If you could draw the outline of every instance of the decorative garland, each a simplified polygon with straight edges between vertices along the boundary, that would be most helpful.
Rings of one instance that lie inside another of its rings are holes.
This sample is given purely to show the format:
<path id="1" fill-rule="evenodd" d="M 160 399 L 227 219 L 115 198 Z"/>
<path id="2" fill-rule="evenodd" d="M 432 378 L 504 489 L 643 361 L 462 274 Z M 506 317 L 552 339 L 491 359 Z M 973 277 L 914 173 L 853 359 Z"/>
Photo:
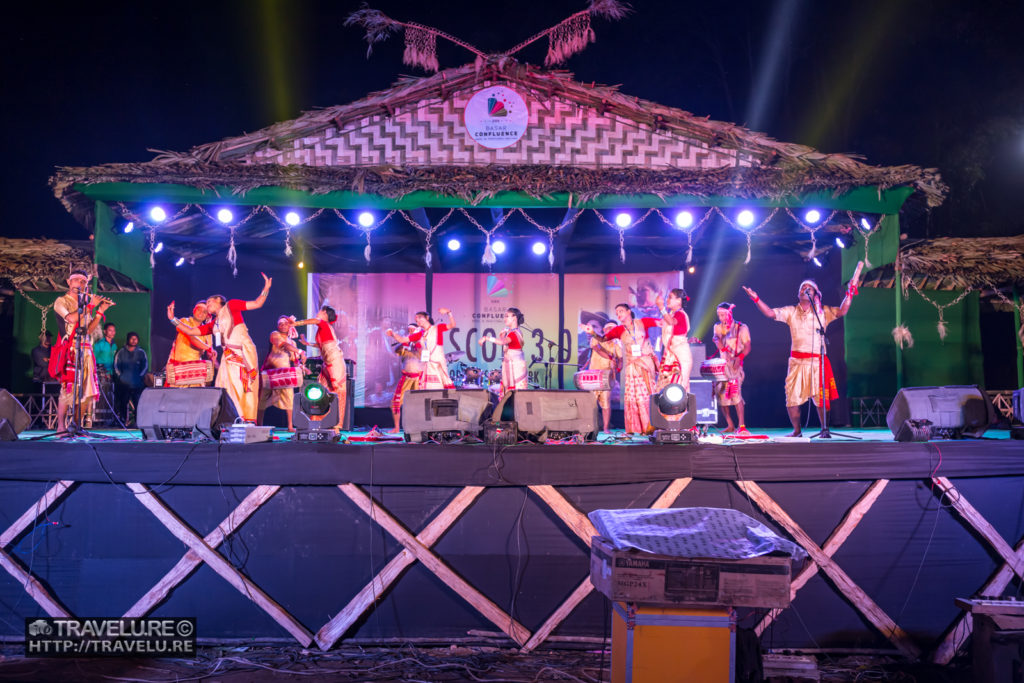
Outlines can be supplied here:
<path id="1" fill-rule="evenodd" d="M 371 233 L 385 223 L 398 210 L 390 210 L 382 219 L 371 226 L 364 227 L 347 219 L 339 209 L 334 209 L 334 213 L 345 223 L 349 226 L 358 229 L 364 233 L 366 240 L 366 245 L 364 249 L 364 257 L 368 265 L 371 259 Z"/>
<path id="2" fill-rule="evenodd" d="M 281 219 L 271 206 L 264 206 L 263 208 L 285 230 L 285 244 L 284 255 L 291 256 L 293 252 L 291 245 L 291 230 L 306 224 L 318 217 L 327 209 L 321 208 L 312 214 L 303 219 L 293 226 L 285 220 Z"/>
<path id="3" fill-rule="evenodd" d="M 427 269 L 432 269 L 432 256 L 431 252 L 434 233 L 455 213 L 455 208 L 451 208 L 445 216 L 437 223 L 428 227 L 421 226 L 407 211 L 399 211 L 400 215 L 411 225 L 417 230 L 423 233 L 425 237 L 425 251 L 424 260 Z"/>
<path id="4" fill-rule="evenodd" d="M 610 222 L 600 211 L 593 210 L 594 214 L 598 217 L 600 221 L 619 232 L 619 250 L 621 263 L 625 264 L 624 235 L 625 231 L 634 227 L 648 217 L 653 212 L 657 209 L 651 208 L 646 211 L 641 217 L 633 221 L 627 226 L 621 227 L 616 223 Z"/>
<path id="5" fill-rule="evenodd" d="M 881 225 L 881 223 L 884 218 L 884 214 L 880 215 L 874 225 L 869 229 L 865 229 L 856 219 L 852 211 L 847 210 L 846 213 L 850 220 L 855 230 L 861 233 L 864 239 L 864 259 L 865 268 L 871 270 L 871 266 L 868 255 L 870 235 L 877 231 Z"/>
<path id="6" fill-rule="evenodd" d="M 787 207 L 785 211 L 800 227 L 811 234 L 812 245 L 807 259 L 812 259 L 816 256 L 817 248 L 816 232 L 820 229 L 826 226 L 835 214 L 835 210 L 831 211 L 825 219 L 819 221 L 814 225 L 807 224 Z"/>
<path id="7" fill-rule="evenodd" d="M 562 229 L 575 222 L 581 212 L 578 211 L 565 219 L 561 224 L 554 228 L 549 228 L 542 225 L 530 216 L 521 207 L 514 210 L 516 210 L 523 216 L 525 220 L 538 229 L 547 234 L 548 238 L 548 255 L 549 269 L 553 271 L 554 261 L 554 238 Z"/>
<path id="8" fill-rule="evenodd" d="M 709 207 L 702 218 L 698 221 L 690 226 L 685 228 L 681 227 L 664 215 L 661 210 L 655 208 L 655 213 L 668 225 L 672 228 L 684 232 L 687 242 L 687 253 L 685 261 L 688 265 L 692 261 L 693 249 L 693 245 L 691 239 L 691 235 L 706 222 L 710 219 L 714 212 L 714 207 Z"/>
<path id="9" fill-rule="evenodd" d="M 777 212 L 779 208 L 774 208 L 761 223 L 754 227 L 750 228 L 744 228 L 735 223 L 726 213 L 716 206 L 714 209 L 723 219 L 727 224 L 745 234 L 747 245 L 747 255 L 744 264 L 749 264 L 751 257 L 751 238 L 752 234 L 766 225 L 774 216 Z"/>
<path id="10" fill-rule="evenodd" d="M 948 332 L 948 326 L 944 319 L 944 310 L 959 303 L 971 292 L 974 291 L 974 287 L 968 287 L 958 296 L 949 303 L 941 305 L 926 296 L 914 281 L 912 277 L 903 275 L 902 279 L 905 285 L 908 284 L 912 288 L 926 301 L 938 310 L 939 314 L 939 320 L 937 326 L 937 330 L 941 341 L 944 341 Z"/>
<path id="11" fill-rule="evenodd" d="M 489 230 L 485 228 L 469 214 L 465 208 L 459 207 L 458 210 L 472 225 L 485 234 L 486 238 L 485 249 L 481 263 L 489 267 L 496 263 L 496 257 L 493 252 L 491 245 L 491 241 L 493 234 L 515 213 L 515 209 L 503 214 L 501 219 Z"/>
<path id="12" fill-rule="evenodd" d="M 41 322 L 40 337 L 46 332 L 46 320 L 48 311 L 52 308 L 55 302 L 53 302 L 45 306 L 41 305 L 29 296 L 27 292 L 20 287 L 12 278 L 12 283 L 16 291 L 31 304 L 39 310 L 41 314 Z"/>

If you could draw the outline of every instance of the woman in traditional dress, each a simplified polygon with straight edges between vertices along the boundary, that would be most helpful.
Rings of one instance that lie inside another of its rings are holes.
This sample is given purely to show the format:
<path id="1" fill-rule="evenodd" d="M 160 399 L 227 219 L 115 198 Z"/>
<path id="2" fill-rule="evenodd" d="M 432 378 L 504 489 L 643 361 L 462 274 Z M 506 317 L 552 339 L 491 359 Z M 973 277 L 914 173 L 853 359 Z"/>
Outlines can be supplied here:
<path id="1" fill-rule="evenodd" d="M 503 346 L 503 350 L 500 391 L 499 398 L 509 391 L 516 389 L 526 389 L 528 385 L 528 376 L 524 350 L 524 339 L 519 327 L 526 321 L 523 313 L 517 308 L 508 308 L 505 317 L 505 329 L 496 337 L 488 335 L 479 340 L 481 347 L 486 341 Z"/>
<path id="2" fill-rule="evenodd" d="M 340 431 L 344 418 L 347 405 L 347 373 L 345 361 L 338 339 L 333 327 L 338 318 L 336 311 L 330 306 L 324 305 L 318 312 L 316 318 L 297 321 L 296 326 L 315 324 L 317 328 L 315 342 L 309 342 L 300 334 L 300 342 L 319 349 L 323 362 L 319 381 L 338 397 L 338 423 L 334 427 L 335 431 Z"/>
<path id="3" fill-rule="evenodd" d="M 626 434 L 646 434 L 650 429 L 649 399 L 655 388 L 655 380 L 658 370 L 657 360 L 647 335 L 647 330 L 660 324 L 661 320 L 654 318 L 635 318 L 628 304 L 618 304 L 615 310 L 616 316 L 620 324 L 614 327 L 603 335 L 598 335 L 588 323 L 582 330 L 600 340 L 619 339 L 622 343 L 624 363 L 623 384 L 623 402 Z"/>
<path id="4" fill-rule="evenodd" d="M 294 387 L 290 386 L 277 388 L 270 387 L 266 371 L 272 369 L 296 367 L 304 361 L 305 353 L 298 349 L 293 340 L 297 338 L 294 317 L 282 315 L 277 322 L 277 328 L 270 336 L 270 348 L 261 369 L 261 386 L 257 423 L 262 425 L 264 413 L 267 407 L 274 407 L 283 410 L 287 417 L 287 427 L 289 432 L 294 431 L 292 414 L 294 403 Z"/>
<path id="5" fill-rule="evenodd" d="M 690 384 L 690 376 L 693 362 L 687 335 L 690 328 L 688 316 L 682 309 L 683 304 L 688 298 L 684 290 L 680 288 L 674 288 L 668 293 L 667 303 L 660 294 L 655 301 L 662 316 L 661 326 L 662 332 L 662 346 L 663 350 L 660 376 L 655 390 L 659 391 L 670 384 L 679 383 L 689 394 Z"/>
<path id="6" fill-rule="evenodd" d="M 407 336 L 397 335 L 393 330 L 389 330 L 389 336 L 401 343 L 417 342 L 421 344 L 420 358 L 423 367 L 418 386 L 419 390 L 455 388 L 448 372 L 447 363 L 443 349 L 443 333 L 456 327 L 456 323 L 450 309 L 440 307 L 439 312 L 448 317 L 448 324 L 435 324 L 432 317 L 426 311 L 416 312 L 415 320 L 420 329 Z"/>
<path id="7" fill-rule="evenodd" d="M 197 327 L 187 325 L 174 316 L 174 301 L 167 306 L 167 315 L 178 331 L 193 336 L 207 335 L 215 332 L 219 333 L 223 350 L 222 362 L 218 371 L 215 386 L 224 389 L 233 402 L 240 417 L 249 422 L 256 422 L 258 410 L 258 385 L 259 367 L 257 350 L 250 336 L 242 315 L 243 312 L 258 309 L 264 305 L 273 280 L 261 272 L 265 284 L 260 295 L 253 302 L 236 299 L 227 300 L 223 295 L 215 295 L 207 298 L 207 310 L 212 320 Z"/>
<path id="8" fill-rule="evenodd" d="M 415 342 L 405 343 L 399 343 L 395 351 L 400 359 L 402 370 L 401 376 L 397 383 L 391 402 L 391 406 L 394 422 L 393 434 L 401 431 L 401 413 L 405 392 L 419 389 L 419 382 L 423 369 L 423 365 L 420 360 L 421 345 Z M 408 332 L 412 333 L 418 329 L 418 325 L 410 324 Z M 392 333 L 389 327 L 385 334 Z"/>

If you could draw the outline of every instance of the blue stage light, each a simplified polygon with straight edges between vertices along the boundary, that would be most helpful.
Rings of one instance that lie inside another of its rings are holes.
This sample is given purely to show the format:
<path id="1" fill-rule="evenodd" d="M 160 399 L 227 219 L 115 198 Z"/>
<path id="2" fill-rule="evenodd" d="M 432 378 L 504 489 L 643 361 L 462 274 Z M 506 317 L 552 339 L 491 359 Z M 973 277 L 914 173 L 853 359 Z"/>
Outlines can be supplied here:
<path id="1" fill-rule="evenodd" d="M 134 229 L 134 221 L 129 221 L 124 225 L 123 230 L 124 234 L 130 234 Z"/>
<path id="2" fill-rule="evenodd" d="M 870 231 L 872 228 L 870 222 L 864 217 L 862 217 L 860 222 L 862 227 L 866 231 Z"/>
<path id="3" fill-rule="evenodd" d="M 754 223 L 755 218 L 754 214 L 751 210 L 745 209 L 740 211 L 736 220 L 737 224 L 744 228 L 749 227 Z"/>
<path id="4" fill-rule="evenodd" d="M 149 214 L 152 221 L 156 223 L 161 223 L 167 219 L 167 213 L 161 206 L 155 206 L 150 209 Z"/>
<path id="5" fill-rule="evenodd" d="M 285 214 L 285 222 L 290 226 L 295 227 L 301 222 L 301 218 L 297 212 L 293 211 L 290 211 Z"/>
<path id="6" fill-rule="evenodd" d="M 160 253 L 164 247 L 164 243 L 161 241 L 156 243 L 153 250 L 154 253 Z"/>
<path id="7" fill-rule="evenodd" d="M 627 228 L 631 225 L 633 221 L 632 217 L 629 213 L 621 212 L 616 215 L 615 219 L 616 225 L 620 228 Z"/>
<path id="8" fill-rule="evenodd" d="M 358 216 L 358 222 L 361 227 L 367 228 L 373 225 L 375 221 L 375 217 L 374 214 L 368 211 L 362 211 Z"/>
<path id="9" fill-rule="evenodd" d="M 805 212 L 804 217 L 804 221 L 808 224 L 813 225 L 817 223 L 821 220 L 821 213 L 816 209 L 810 209 Z"/>
<path id="10" fill-rule="evenodd" d="M 450 238 L 447 243 L 447 248 L 451 251 L 457 251 L 460 249 L 461 245 L 460 241 L 455 238 Z"/>
<path id="11" fill-rule="evenodd" d="M 820 259 L 816 256 L 812 258 L 812 263 L 813 261 L 814 265 L 820 268 L 823 265 Z"/>
<path id="12" fill-rule="evenodd" d="M 687 210 L 683 210 L 676 213 L 675 222 L 676 226 L 683 229 L 689 228 L 693 224 L 694 220 L 693 214 Z"/>
<path id="13" fill-rule="evenodd" d="M 547 245 L 545 243 L 537 241 L 532 246 L 532 250 L 535 255 L 542 255 L 546 253 L 547 249 Z"/>
<path id="14" fill-rule="evenodd" d="M 506 245 L 503 241 L 497 240 L 492 243 L 492 252 L 495 254 L 503 254 L 506 250 Z"/>
<path id="15" fill-rule="evenodd" d="M 217 211 L 217 218 L 219 222 L 226 225 L 232 223 L 234 218 L 233 213 L 230 209 L 224 208 Z"/>
<path id="16" fill-rule="evenodd" d="M 175 266 L 178 267 L 182 266 L 185 262 L 185 258 L 183 257 L 179 257 L 175 263 Z"/>

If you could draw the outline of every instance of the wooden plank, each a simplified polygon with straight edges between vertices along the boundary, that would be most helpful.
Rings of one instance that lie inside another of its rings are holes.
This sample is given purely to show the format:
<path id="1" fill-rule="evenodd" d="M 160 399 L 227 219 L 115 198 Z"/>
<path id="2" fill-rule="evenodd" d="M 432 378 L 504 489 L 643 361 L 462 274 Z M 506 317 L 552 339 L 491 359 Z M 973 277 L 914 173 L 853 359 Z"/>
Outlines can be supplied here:
<path id="1" fill-rule="evenodd" d="M 329 650 L 348 630 L 381 596 L 416 559 L 415 554 L 404 548 L 337 614 L 318 631 L 315 637 L 316 644 L 323 650 Z M 471 486 L 463 488 L 443 510 L 416 536 L 416 540 L 428 548 L 433 546 L 486 488 L 477 486 Z"/>
<path id="2" fill-rule="evenodd" d="M 585 514 L 581 512 L 556 489 L 549 485 L 535 485 L 528 488 L 539 496 L 548 506 L 589 548 L 591 544 L 592 537 L 598 535 L 596 529 Z"/>
<path id="3" fill-rule="evenodd" d="M 973 530 L 983 537 L 1010 567 L 1017 576 L 1024 579 L 1024 558 L 1019 558 L 1011 547 L 985 518 L 978 512 L 956 488 L 947 477 L 935 477 L 931 480 L 942 490 L 950 504 L 970 526 Z"/>
<path id="4" fill-rule="evenodd" d="M 178 517 L 176 513 L 142 483 L 127 483 L 128 487 L 136 494 L 136 498 L 177 538 L 194 551 L 210 567 L 244 595 L 264 610 L 299 642 L 306 648 L 313 642 L 313 635 L 280 605 L 212 548 Z"/>
<path id="5" fill-rule="evenodd" d="M 15 522 L 10 525 L 0 537 L 0 549 L 5 548 L 26 529 L 35 523 L 38 518 L 45 515 L 76 482 L 69 480 L 61 480 L 45 492 L 43 496 L 20 516 Z"/>
<path id="6" fill-rule="evenodd" d="M 530 652 L 547 639 L 551 632 L 593 591 L 594 587 L 588 575 L 573 591 L 570 595 L 552 614 L 521 648 L 521 652 L 526 653 Z"/>
<path id="7" fill-rule="evenodd" d="M 19 582 L 33 600 L 51 617 L 64 617 L 69 618 L 74 616 L 63 606 L 27 571 L 4 551 L 0 550 L 0 565 L 14 578 Z"/>
<path id="8" fill-rule="evenodd" d="M 530 635 L 528 630 L 455 572 L 442 560 L 414 537 L 404 526 L 360 488 L 353 483 L 337 485 L 339 489 L 374 521 L 384 529 L 416 557 L 419 561 L 487 619 L 521 645 L 527 641 Z"/>
<path id="9" fill-rule="evenodd" d="M 171 591 L 186 579 L 204 561 L 190 548 L 167 574 L 132 606 L 123 616 L 127 617 L 143 617 L 167 598 Z M 212 549 L 216 548 L 279 490 L 281 486 L 261 485 L 252 491 L 229 515 L 222 523 L 202 540 Z"/>
<path id="10" fill-rule="evenodd" d="M 675 501 L 681 493 L 692 481 L 692 477 L 685 477 L 673 480 L 651 506 L 652 509 L 665 509 L 670 507 Z"/>
<path id="11" fill-rule="evenodd" d="M 735 484 L 756 502 L 763 511 L 784 527 L 797 543 L 806 550 L 811 557 L 830 578 L 849 601 L 888 639 L 909 658 L 916 659 L 920 656 L 920 650 L 912 641 L 907 633 L 902 629 L 834 562 L 770 496 L 753 481 L 736 481 Z"/>
<path id="12" fill-rule="evenodd" d="M 849 510 L 822 547 L 822 551 L 831 559 L 877 500 L 889 482 L 886 478 L 874 481 Z M 797 593 L 818 571 L 818 565 L 812 562 L 807 564 L 791 583 L 791 600 L 795 598 Z M 756 627 L 755 632 L 759 636 L 785 608 L 773 608 Z"/>

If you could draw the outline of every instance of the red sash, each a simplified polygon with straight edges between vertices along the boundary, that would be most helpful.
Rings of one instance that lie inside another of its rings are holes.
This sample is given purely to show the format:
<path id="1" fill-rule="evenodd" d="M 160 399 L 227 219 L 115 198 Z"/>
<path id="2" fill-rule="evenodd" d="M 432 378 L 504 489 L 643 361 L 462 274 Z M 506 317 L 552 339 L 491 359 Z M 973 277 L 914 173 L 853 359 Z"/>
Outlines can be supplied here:
<path id="1" fill-rule="evenodd" d="M 827 408 L 832 401 L 838 399 L 838 391 L 829 357 L 824 357 L 824 375 L 822 378 L 822 383 L 824 387 L 824 401 Z M 798 359 L 816 359 L 820 357 L 820 354 L 796 351 L 791 351 L 791 357 Z M 818 387 L 817 397 L 820 403 L 822 400 L 822 386 Z"/>

